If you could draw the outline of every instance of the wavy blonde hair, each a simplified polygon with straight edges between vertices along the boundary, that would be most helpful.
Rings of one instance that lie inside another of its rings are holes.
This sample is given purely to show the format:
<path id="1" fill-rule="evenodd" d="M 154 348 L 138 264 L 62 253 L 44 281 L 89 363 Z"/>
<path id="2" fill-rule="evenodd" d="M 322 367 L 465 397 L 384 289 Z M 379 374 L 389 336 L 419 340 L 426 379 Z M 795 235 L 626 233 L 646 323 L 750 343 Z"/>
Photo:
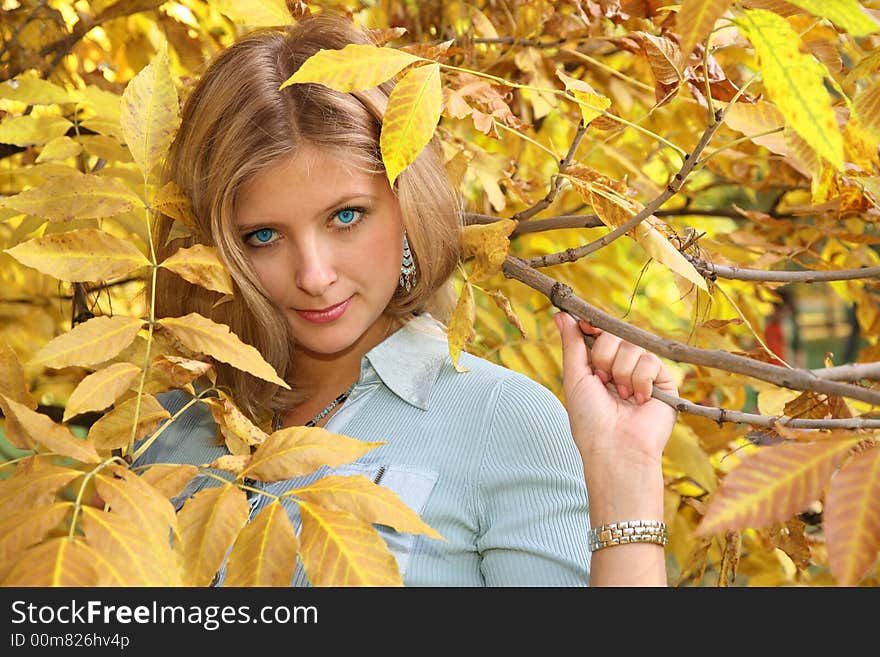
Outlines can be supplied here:
<path id="1" fill-rule="evenodd" d="M 318 49 L 340 49 L 350 43 L 373 44 L 367 34 L 339 15 L 323 12 L 289 27 L 262 29 L 252 32 L 218 55 L 209 65 L 185 102 L 181 124 L 166 161 L 165 179 L 176 182 L 191 201 L 199 229 L 196 236 L 169 240 L 173 221 L 165 215 L 157 216 L 156 237 L 162 259 L 180 247 L 199 243 L 216 246 L 237 288 L 233 299 L 217 305 L 221 295 L 190 284 L 160 269 L 156 290 L 156 312 L 159 317 L 180 316 L 194 311 L 228 326 L 242 340 L 256 347 L 284 380 L 291 382 L 296 348 L 286 320 L 264 290 L 246 256 L 234 220 L 238 193 L 247 182 L 271 165 L 296 153 L 302 143 L 340 152 L 366 171 L 385 175 L 379 147 L 381 123 L 392 83 L 355 93 L 341 93 L 319 84 L 293 84 L 279 91 L 279 87 Z M 437 145 L 433 141 L 397 179 L 394 186 L 418 273 L 417 284 L 408 292 L 399 287 L 385 312 L 401 322 L 426 311 L 445 321 L 451 309 L 451 276 L 460 258 L 461 200 L 447 176 Z M 297 395 L 238 370 L 218 363 L 218 383 L 229 387 L 244 411 L 253 417 L 297 401 Z"/>

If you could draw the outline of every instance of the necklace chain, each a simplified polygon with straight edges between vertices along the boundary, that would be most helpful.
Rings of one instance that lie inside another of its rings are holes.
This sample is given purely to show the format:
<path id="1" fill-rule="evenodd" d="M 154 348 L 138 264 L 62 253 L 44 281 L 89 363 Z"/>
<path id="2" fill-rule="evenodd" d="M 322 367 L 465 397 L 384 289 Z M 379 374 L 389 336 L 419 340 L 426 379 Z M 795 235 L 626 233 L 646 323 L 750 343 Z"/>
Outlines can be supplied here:
<path id="1" fill-rule="evenodd" d="M 342 393 L 321 410 L 317 415 L 303 425 L 309 427 L 313 427 L 331 412 L 337 406 L 347 400 L 357 383 L 353 383 Z M 276 411 L 273 420 L 273 430 L 280 430 L 282 423 L 282 416 L 280 412 Z"/>

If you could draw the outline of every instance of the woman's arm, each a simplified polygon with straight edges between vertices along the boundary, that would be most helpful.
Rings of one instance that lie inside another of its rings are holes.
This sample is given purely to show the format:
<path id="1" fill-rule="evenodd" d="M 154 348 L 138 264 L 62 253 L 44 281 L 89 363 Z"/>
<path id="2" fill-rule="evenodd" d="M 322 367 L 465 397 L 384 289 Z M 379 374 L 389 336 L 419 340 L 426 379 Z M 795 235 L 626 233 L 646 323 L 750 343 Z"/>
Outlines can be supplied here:
<path id="1" fill-rule="evenodd" d="M 590 521 L 593 529 L 612 523 L 640 520 L 662 521 L 664 488 L 661 463 L 662 453 L 677 417 L 674 409 L 650 396 L 653 386 L 677 395 L 677 388 L 668 369 L 657 356 L 564 313 L 554 317 L 562 338 L 565 399 L 573 436 L 582 459 L 590 504 Z M 593 552 L 590 582 L 592 586 L 663 586 L 667 584 L 663 545 L 647 542 L 605 546 Z M 592 348 L 586 347 L 584 333 L 596 337 Z"/>

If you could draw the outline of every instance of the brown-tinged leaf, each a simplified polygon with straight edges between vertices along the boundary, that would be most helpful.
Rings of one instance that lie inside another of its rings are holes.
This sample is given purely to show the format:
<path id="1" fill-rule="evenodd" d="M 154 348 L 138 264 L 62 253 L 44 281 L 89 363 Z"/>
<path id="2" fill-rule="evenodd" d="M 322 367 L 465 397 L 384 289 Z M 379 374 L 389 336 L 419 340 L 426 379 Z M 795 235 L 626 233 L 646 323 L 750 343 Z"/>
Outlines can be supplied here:
<path id="1" fill-rule="evenodd" d="M 880 449 L 875 445 L 856 454 L 845 464 L 832 480 L 824 504 L 824 526 L 829 563 L 832 573 L 840 586 L 857 586 L 876 562 L 880 541 Z"/>
<path id="2" fill-rule="evenodd" d="M 680 40 L 680 45 L 682 60 L 686 62 L 688 57 L 695 47 L 709 36 L 713 29 L 716 22 L 732 4 L 732 0 L 682 0 L 676 19 L 676 25 Z"/>
<path id="3" fill-rule="evenodd" d="M 130 211 L 143 202 L 119 179 L 102 176 L 78 174 L 74 176 L 54 178 L 41 185 L 0 200 L 0 207 L 9 207 L 23 213 L 59 222 L 77 219 L 112 217 Z"/>
<path id="4" fill-rule="evenodd" d="M 124 447 L 131 441 L 137 441 L 153 432 L 163 420 L 171 417 L 170 413 L 162 406 L 154 396 L 145 394 L 139 397 L 134 397 L 127 400 L 102 417 L 92 425 L 89 434 L 97 448 L 103 450 L 111 450 Z M 134 434 L 131 433 L 137 412 L 137 424 Z M 140 406 L 138 410 L 138 399 L 140 399 Z"/>
<path id="5" fill-rule="evenodd" d="M 69 332 L 58 336 L 42 347 L 32 358 L 29 365 L 35 367 L 63 368 L 70 366 L 85 366 L 109 360 L 132 343 L 143 321 L 135 317 L 118 316 L 97 316 L 77 325 Z"/>
<path id="6" fill-rule="evenodd" d="M 69 510 L 73 508 L 73 502 L 56 502 L 44 507 L 26 509 L 5 515 L 0 522 L 0 582 L 2 582 L 14 563 L 23 551 L 31 546 L 44 540 L 48 533 L 60 523 Z"/>
<path id="7" fill-rule="evenodd" d="M 52 465 L 38 458 L 32 458 L 29 462 L 20 464 L 14 475 L 6 479 L 0 480 L 0 517 L 6 517 L 18 511 L 52 505 L 59 490 L 84 473 L 78 470 Z"/>
<path id="8" fill-rule="evenodd" d="M 432 538 L 443 540 L 443 537 L 428 525 L 391 490 L 375 484 L 368 478 L 362 475 L 341 476 L 337 475 L 327 475 L 306 487 L 289 491 L 289 493 L 308 503 L 328 509 L 348 512 L 360 520 L 371 523 L 377 523 L 389 526 L 402 533 L 425 534 Z"/>
<path id="9" fill-rule="evenodd" d="M 75 388 L 68 401 L 62 418 L 65 422 L 78 414 L 90 411 L 100 411 L 112 405 L 121 394 L 126 391 L 133 380 L 141 370 L 136 366 L 130 363 L 114 363 L 85 377 Z"/>
<path id="10" fill-rule="evenodd" d="M 178 534 L 178 520 L 173 506 L 161 491 L 154 488 L 130 469 L 117 465 L 110 465 L 95 475 L 95 489 L 112 511 L 131 520 L 146 534 L 151 536 L 154 543 L 163 548 L 168 544 L 170 533 Z"/>
<path id="11" fill-rule="evenodd" d="M 185 357 L 175 356 L 163 353 L 155 357 L 150 365 L 143 391 L 152 394 L 163 392 L 173 389 L 184 389 L 192 395 L 196 395 L 192 382 L 201 377 L 206 375 L 213 385 L 216 381 L 214 367 L 212 363 Z M 167 332 L 157 332 L 154 336 L 162 335 L 171 338 Z"/>
<path id="12" fill-rule="evenodd" d="M 75 538 L 57 537 L 25 550 L 0 585 L 7 587 L 93 587 L 97 585 L 98 575 L 93 551 L 86 545 L 83 539 Z"/>
<path id="13" fill-rule="evenodd" d="M 228 484 L 202 489 L 186 502 L 178 516 L 184 559 L 184 586 L 208 586 L 220 567 L 226 553 L 247 521 L 250 508 L 245 493 L 237 487 Z"/>
<path id="14" fill-rule="evenodd" d="M 206 398 L 202 400 L 210 409 L 213 417 L 218 426 L 228 448 L 232 454 L 250 456 L 252 446 L 262 444 L 269 437 L 264 431 L 252 423 L 235 405 L 230 399 L 224 397 L 220 398 Z"/>
<path id="15" fill-rule="evenodd" d="M 196 313 L 191 313 L 183 317 L 165 318 L 158 321 L 160 325 L 172 332 L 187 348 L 210 356 L 257 377 L 289 389 L 289 385 L 284 382 L 253 346 L 243 343 L 226 325 L 218 324 Z"/>
<path id="16" fill-rule="evenodd" d="M 810 391 L 806 391 L 784 405 L 784 412 L 788 417 L 818 419 L 825 418 L 830 411 L 830 409 L 825 396 Z"/>
<path id="17" fill-rule="evenodd" d="M 775 523 L 768 532 L 768 538 L 773 546 L 780 549 L 788 555 L 799 570 L 806 570 L 811 562 L 811 552 L 805 532 L 805 523 L 797 518 L 793 518 L 783 523 Z"/>
<path id="18" fill-rule="evenodd" d="M 240 533 L 230 554 L 227 565 L 227 573 L 224 586 L 289 586 L 295 570 L 299 547 L 296 533 L 284 507 L 277 501 L 273 501 L 264 508 Z"/>
<path id="19" fill-rule="evenodd" d="M 174 567 L 175 559 L 169 540 L 162 545 L 155 542 L 151 533 L 146 531 L 134 521 L 122 515 L 86 506 L 82 510 L 82 528 L 88 544 L 105 558 L 101 568 L 111 567 L 115 572 L 113 579 L 116 586 L 180 586 L 181 578 L 179 569 Z"/>
<path id="20" fill-rule="evenodd" d="M 240 476 L 251 460 L 250 454 L 232 454 L 219 457 L 207 465 L 210 468 L 225 471 Z"/>
<path id="21" fill-rule="evenodd" d="M 725 476 L 720 486 L 713 494 L 707 507 L 706 513 L 696 531 L 697 535 L 708 535 L 723 531 L 765 526 L 775 521 L 783 521 L 802 511 L 812 502 L 819 499 L 834 470 L 856 442 L 854 439 L 806 444 L 782 444 L 763 448 L 745 459 Z"/>
<path id="22" fill-rule="evenodd" d="M 469 282 L 465 281 L 455 308 L 451 317 L 448 328 L 448 346 L 453 365 L 458 372 L 464 372 L 469 370 L 458 364 L 459 357 L 466 344 L 472 340 L 474 336 L 475 306 L 473 288 Z"/>
<path id="23" fill-rule="evenodd" d="M 25 373 L 21 363 L 15 351 L 0 337 L 0 394 L 1 394 L 34 410 L 37 406 L 30 393 Z"/>
<path id="24" fill-rule="evenodd" d="M 515 313 L 509 300 L 500 290 L 495 289 L 491 289 L 485 291 L 495 303 L 498 308 L 502 310 L 508 320 L 517 330 L 523 339 L 527 339 L 526 331 L 519 318 Z"/>
<path id="25" fill-rule="evenodd" d="M 500 272 L 501 267 L 508 253 L 509 247 L 509 236 L 516 227 L 517 222 L 507 219 L 503 219 L 489 224 L 473 224 L 464 227 L 461 234 L 461 242 L 464 258 L 473 257 L 475 260 L 473 269 L 468 280 L 479 281 L 491 277 Z"/>
<path id="26" fill-rule="evenodd" d="M 98 229 L 85 228 L 66 232 L 54 233 L 32 239 L 5 250 L 22 264 L 59 279 L 71 282 L 99 282 L 127 275 L 140 267 L 149 266 L 150 262 L 131 241 L 121 239 Z"/>
<path id="27" fill-rule="evenodd" d="M 216 247 L 197 244 L 191 247 L 179 249 L 159 265 L 176 273 L 191 283 L 225 294 L 234 294 L 231 276 L 219 256 Z"/>
<path id="28" fill-rule="evenodd" d="M 863 124 L 877 135 L 880 135 L 880 78 L 874 80 L 871 84 L 855 96 L 853 106 L 855 111 Z"/>
<path id="29" fill-rule="evenodd" d="M 32 410 L 25 406 L 1 394 L 4 413 L 14 418 L 17 425 L 26 434 L 28 442 L 34 445 L 38 451 L 45 451 L 69 457 L 85 463 L 100 463 L 102 459 L 98 454 L 91 439 L 82 439 L 77 437 L 66 427 L 56 423 L 46 415 Z"/>
<path id="30" fill-rule="evenodd" d="M 188 464 L 157 464 L 151 466 L 140 475 L 142 480 L 151 486 L 162 495 L 170 499 L 180 494 L 188 483 L 197 475 L 199 470 L 197 466 Z"/>
<path id="31" fill-rule="evenodd" d="M 728 531 L 725 536 L 719 575 L 718 585 L 721 587 L 726 587 L 734 581 L 736 577 L 736 571 L 740 556 L 742 543 L 740 531 Z"/>
<path id="32" fill-rule="evenodd" d="M 375 586 L 402 586 L 403 582 L 396 561 L 376 529 L 370 524 L 356 518 L 348 512 L 326 509 L 317 505 L 300 503 L 300 512 L 302 520 L 301 545 L 301 557 L 304 569 L 312 586 L 360 587 Z"/>
<path id="33" fill-rule="evenodd" d="M 384 443 L 380 442 L 365 442 L 344 435 L 332 433 L 320 427 L 294 426 L 275 431 L 255 450 L 251 462 L 240 475 L 260 481 L 279 481 L 305 475 L 324 465 L 332 468 L 352 461 Z"/>
<path id="34" fill-rule="evenodd" d="M 171 74 L 166 42 L 162 46 L 149 64 L 128 82 L 122 96 L 121 128 L 127 145 L 146 180 L 165 155 L 169 147 L 180 122 L 178 97 L 174 81 Z"/>
<path id="35" fill-rule="evenodd" d="M 180 187 L 174 181 L 169 181 L 159 189 L 151 204 L 151 209 L 155 211 L 166 215 L 186 226 L 192 233 L 196 234 L 200 232 L 191 202 Z"/>

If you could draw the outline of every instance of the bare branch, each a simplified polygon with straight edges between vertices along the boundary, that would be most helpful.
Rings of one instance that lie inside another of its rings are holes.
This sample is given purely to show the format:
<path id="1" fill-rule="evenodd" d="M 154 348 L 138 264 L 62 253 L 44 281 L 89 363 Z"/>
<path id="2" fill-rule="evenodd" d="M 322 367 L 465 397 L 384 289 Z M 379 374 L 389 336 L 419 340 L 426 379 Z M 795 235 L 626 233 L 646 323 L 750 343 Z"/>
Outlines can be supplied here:
<path id="1" fill-rule="evenodd" d="M 846 384 L 817 377 L 809 370 L 790 369 L 717 350 L 710 350 L 693 347 L 657 336 L 604 313 L 575 295 L 571 288 L 533 269 L 523 259 L 507 256 L 502 268 L 505 275 L 520 281 L 545 295 L 555 306 L 587 321 L 651 352 L 678 362 L 684 362 L 729 371 L 772 383 L 786 388 L 819 392 L 860 400 L 873 405 L 880 405 L 880 392 L 854 385 Z"/>
<path id="2" fill-rule="evenodd" d="M 561 188 L 563 180 L 562 176 L 556 175 L 550 189 L 545 197 L 530 208 L 516 214 L 510 218 L 516 221 L 520 221 L 528 219 L 537 214 L 549 206 L 555 199 Z M 559 173 L 562 173 L 570 166 L 576 152 L 587 130 L 587 126 L 581 121 L 567 154 L 564 159 L 560 162 Z"/>
<path id="3" fill-rule="evenodd" d="M 782 424 L 791 428 L 818 429 L 869 429 L 880 428 L 880 418 L 843 418 L 821 419 L 793 418 L 786 416 L 764 416 L 755 414 L 696 404 L 685 399 L 677 397 L 655 387 L 651 396 L 663 402 L 680 411 L 714 420 L 720 424 L 725 422 L 740 423 L 756 426 L 772 427 L 777 424 Z"/>
<path id="4" fill-rule="evenodd" d="M 851 270 L 803 271 L 778 271 L 756 270 L 737 267 L 729 267 L 716 265 L 683 253 L 699 272 L 713 278 L 718 277 L 722 278 L 749 281 L 784 282 L 795 282 L 808 283 L 859 279 L 876 278 L 880 277 L 880 267 L 865 267 Z"/>
<path id="5" fill-rule="evenodd" d="M 592 243 L 576 248 L 553 254 L 532 258 L 526 262 L 530 267 L 543 267 L 575 261 L 606 246 L 615 240 L 631 231 L 640 223 L 648 217 L 655 214 L 664 203 L 677 193 L 695 166 L 700 155 L 718 130 L 721 125 L 724 114 L 728 106 L 718 110 L 715 115 L 716 121 L 706 129 L 692 152 L 684 156 L 684 162 L 679 171 L 667 185 L 663 192 L 654 199 L 628 221 Z"/>

